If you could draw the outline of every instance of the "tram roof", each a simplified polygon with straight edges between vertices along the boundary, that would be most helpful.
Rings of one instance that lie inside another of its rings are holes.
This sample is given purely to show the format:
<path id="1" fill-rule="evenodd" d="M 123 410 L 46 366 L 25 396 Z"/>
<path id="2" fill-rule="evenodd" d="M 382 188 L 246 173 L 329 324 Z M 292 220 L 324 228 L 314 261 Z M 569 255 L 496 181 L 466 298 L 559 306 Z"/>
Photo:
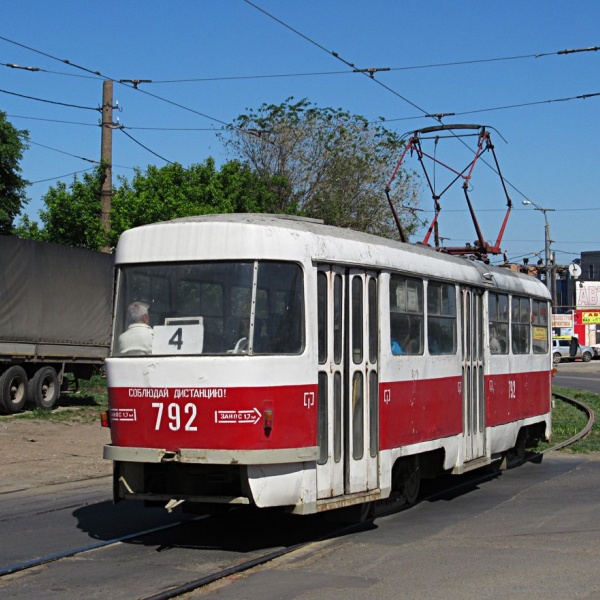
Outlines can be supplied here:
<path id="1" fill-rule="evenodd" d="M 426 245 L 405 243 L 349 229 L 326 225 L 319 220 L 287 215 L 276 215 L 253 213 L 229 213 L 231 214 L 194 216 L 146 225 L 128 230 L 122 234 L 115 255 L 115 264 L 182 262 L 203 260 L 268 259 L 327 262 L 367 268 L 386 269 L 441 279 L 450 279 L 477 285 L 484 285 L 549 298 L 550 294 L 545 285 L 534 277 L 503 268 L 486 265 L 480 262 L 439 252 Z"/>

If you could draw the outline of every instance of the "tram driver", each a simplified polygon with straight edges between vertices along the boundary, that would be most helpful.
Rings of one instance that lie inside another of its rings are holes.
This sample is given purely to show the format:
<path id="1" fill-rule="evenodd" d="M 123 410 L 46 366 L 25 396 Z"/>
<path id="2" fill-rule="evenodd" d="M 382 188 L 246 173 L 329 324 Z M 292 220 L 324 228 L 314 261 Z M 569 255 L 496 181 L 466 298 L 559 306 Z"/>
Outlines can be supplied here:
<path id="1" fill-rule="evenodd" d="M 147 304 L 140 302 L 133 302 L 128 306 L 127 315 L 128 328 L 119 336 L 118 343 L 118 353 L 121 355 L 143 355 L 152 353 L 153 331 L 149 323 L 149 313 Z"/>

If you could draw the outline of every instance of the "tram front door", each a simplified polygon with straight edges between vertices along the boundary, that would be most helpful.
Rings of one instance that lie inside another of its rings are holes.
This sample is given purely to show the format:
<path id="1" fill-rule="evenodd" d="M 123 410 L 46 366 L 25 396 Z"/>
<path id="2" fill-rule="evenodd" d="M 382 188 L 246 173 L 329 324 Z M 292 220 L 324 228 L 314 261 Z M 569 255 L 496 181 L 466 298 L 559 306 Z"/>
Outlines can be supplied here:
<path id="1" fill-rule="evenodd" d="M 477 290 L 464 287 L 462 291 L 462 346 L 463 350 L 462 363 L 462 396 L 463 400 L 464 462 L 470 461 L 485 455 L 485 414 L 483 344 L 483 324 L 482 296 Z"/>
<path id="2" fill-rule="evenodd" d="M 319 355 L 318 442 L 320 451 L 317 466 L 318 499 L 322 499 L 369 491 L 378 488 L 378 330 L 377 309 L 378 295 L 376 274 L 365 270 L 347 269 L 329 265 L 318 268 L 318 315 L 319 329 L 318 351 Z"/>

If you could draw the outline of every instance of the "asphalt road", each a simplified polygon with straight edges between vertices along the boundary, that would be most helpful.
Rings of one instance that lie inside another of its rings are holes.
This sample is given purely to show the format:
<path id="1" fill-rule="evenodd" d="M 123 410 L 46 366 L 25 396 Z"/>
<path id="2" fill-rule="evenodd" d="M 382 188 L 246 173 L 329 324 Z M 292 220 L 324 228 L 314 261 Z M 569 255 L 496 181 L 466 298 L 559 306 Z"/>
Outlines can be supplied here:
<path id="1" fill-rule="evenodd" d="M 503 473 L 496 478 L 444 499 L 426 500 L 401 513 L 376 520 L 369 530 L 328 541 L 298 555 L 292 555 L 238 578 L 232 578 L 213 590 L 191 594 L 190 598 L 213 598 L 221 600 L 268 599 L 289 600 L 399 600 L 521 600 L 525 598 L 541 598 L 545 600 L 600 599 L 600 461 L 581 456 L 554 453 L 544 458 L 541 464 L 529 463 Z"/>
<path id="2" fill-rule="evenodd" d="M 553 380 L 554 385 L 585 390 L 591 392 L 600 394 L 600 359 L 594 359 L 587 363 L 579 361 L 573 362 L 562 362 L 557 365 L 557 373 Z"/>
<path id="3" fill-rule="evenodd" d="M 239 576 L 229 577 L 210 588 L 188 594 L 186 598 L 290 600 L 401 600 L 507 600 L 539 597 L 545 600 L 600 599 L 600 460 L 596 457 L 551 452 L 539 463 L 528 463 L 440 497 L 425 498 L 412 508 L 390 516 L 378 518 L 361 531 L 333 536 Z M 257 549 L 293 544 L 293 524 L 275 520 L 238 520 L 231 525 L 226 521 L 216 528 L 210 521 L 198 521 L 188 526 L 82 555 L 0 580 L 0 597 L 18 599 L 42 598 L 66 600 L 143 598 L 176 581 L 187 581 L 227 565 L 230 560 L 244 561 L 253 557 Z M 23 511 L 23 498 L 8 493 L 3 499 L 4 518 L 0 519 L 0 539 L 4 540 L 2 556 L 5 564 L 24 557 L 22 551 L 37 541 L 39 554 L 107 539 L 134 525 L 150 526 L 163 521 L 165 516 L 107 502 L 98 502 L 92 491 L 68 485 L 55 488 L 50 504 Z M 35 503 L 35 494 L 29 489 L 26 501 Z M 57 501 L 57 491 L 63 491 L 62 502 Z"/>

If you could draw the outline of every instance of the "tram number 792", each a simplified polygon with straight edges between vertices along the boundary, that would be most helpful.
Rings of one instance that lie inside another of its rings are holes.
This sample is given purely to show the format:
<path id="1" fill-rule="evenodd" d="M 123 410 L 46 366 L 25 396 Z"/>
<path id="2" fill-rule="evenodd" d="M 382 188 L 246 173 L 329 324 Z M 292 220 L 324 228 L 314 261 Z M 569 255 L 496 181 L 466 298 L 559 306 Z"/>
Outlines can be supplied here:
<path id="1" fill-rule="evenodd" d="M 195 404 L 191 403 L 187 403 L 183 408 L 177 403 L 171 403 L 167 404 L 156 402 L 151 405 L 158 410 L 157 411 L 155 426 L 155 430 L 158 431 L 164 426 L 168 426 L 171 431 L 178 431 L 182 429 L 183 424 L 183 431 L 197 431 L 198 429 L 195 423 L 197 412 L 197 408 Z"/>

